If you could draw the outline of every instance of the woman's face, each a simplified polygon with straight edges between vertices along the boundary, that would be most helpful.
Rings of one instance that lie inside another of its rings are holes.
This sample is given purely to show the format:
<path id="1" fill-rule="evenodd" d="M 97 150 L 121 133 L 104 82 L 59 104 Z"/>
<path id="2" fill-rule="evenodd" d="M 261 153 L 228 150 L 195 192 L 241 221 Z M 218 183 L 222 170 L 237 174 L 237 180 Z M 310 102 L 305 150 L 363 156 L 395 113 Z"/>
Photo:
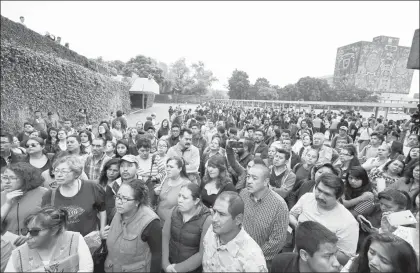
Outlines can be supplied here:
<path id="1" fill-rule="evenodd" d="M 413 178 L 418 181 L 420 180 L 420 167 L 418 164 L 413 170 Z"/>
<path id="2" fill-rule="evenodd" d="M 362 179 L 354 177 L 355 176 L 349 175 L 348 180 L 349 184 L 352 188 L 356 189 L 361 187 L 363 182 Z"/>
<path id="3" fill-rule="evenodd" d="M 31 139 L 29 139 L 26 144 L 26 150 L 29 155 L 34 154 L 42 152 L 43 148 L 44 148 L 38 141 Z"/>
<path id="4" fill-rule="evenodd" d="M 136 129 L 139 130 L 143 130 L 143 123 L 142 122 L 138 122 L 136 125 Z"/>
<path id="5" fill-rule="evenodd" d="M 10 192 L 15 190 L 19 190 L 23 185 L 22 179 L 14 172 L 12 170 L 6 169 L 2 175 L 1 176 L 1 183 L 5 192 Z"/>
<path id="6" fill-rule="evenodd" d="M 379 199 L 380 208 L 383 213 L 386 212 L 398 212 L 402 210 L 398 204 L 397 204 L 392 200 L 387 200 L 383 198 Z"/>
<path id="7" fill-rule="evenodd" d="M 113 181 L 117 179 L 119 175 L 120 171 L 119 170 L 119 166 L 118 164 L 114 164 L 108 167 L 106 174 L 109 181 Z"/>
<path id="8" fill-rule="evenodd" d="M 318 160 L 318 152 L 315 150 L 311 150 L 307 152 L 305 156 L 306 163 L 309 165 L 315 165 L 315 164 Z"/>
<path id="9" fill-rule="evenodd" d="M 210 144 L 210 149 L 214 151 L 219 150 L 220 148 L 220 143 L 218 138 L 216 138 L 212 140 Z"/>
<path id="10" fill-rule="evenodd" d="M 171 160 L 167 162 L 166 168 L 167 176 L 170 178 L 175 178 L 179 176 L 182 169 L 179 167 L 178 166 L 176 161 L 175 160 Z"/>
<path id="11" fill-rule="evenodd" d="M 13 139 L 13 144 L 16 145 L 17 148 L 20 144 L 20 142 L 16 136 L 14 136 Z"/>
<path id="12" fill-rule="evenodd" d="M 186 212 L 190 211 L 194 208 L 195 208 L 197 200 L 195 200 L 193 199 L 191 191 L 186 187 L 182 187 L 178 195 L 178 207 L 181 212 Z"/>
<path id="13" fill-rule="evenodd" d="M 314 180 L 316 181 L 318 178 L 319 177 L 324 173 L 333 173 L 330 168 L 326 167 L 321 167 L 315 174 Z"/>
<path id="14" fill-rule="evenodd" d="M 117 129 L 121 129 L 121 122 L 116 122 L 115 125 L 116 130 Z"/>
<path id="15" fill-rule="evenodd" d="M 70 168 L 68 164 L 69 163 L 64 162 L 56 166 L 54 170 L 55 180 L 57 182 L 58 186 L 67 184 L 73 182 L 76 178 L 73 171 Z"/>
<path id="16" fill-rule="evenodd" d="M 37 131 L 32 132 L 29 136 L 29 138 L 32 138 L 39 137 L 39 135 Z"/>
<path id="17" fill-rule="evenodd" d="M 87 134 L 85 133 L 81 133 L 80 136 L 82 144 L 83 143 L 87 143 L 89 140 L 89 138 Z"/>
<path id="18" fill-rule="evenodd" d="M 138 149 L 139 155 L 142 159 L 147 159 L 149 156 L 150 152 L 150 148 L 140 147 L 139 151 Z"/>
<path id="19" fill-rule="evenodd" d="M 167 150 L 168 150 L 168 146 L 166 142 L 164 141 L 159 141 L 157 147 L 157 151 L 158 149 L 159 154 L 166 154 Z"/>
<path id="20" fill-rule="evenodd" d="M 389 172 L 390 172 L 395 175 L 400 174 L 403 169 L 404 165 L 401 161 L 397 160 L 393 161 L 388 167 Z"/>
<path id="21" fill-rule="evenodd" d="M 274 156 L 273 160 L 273 164 L 275 167 L 279 167 L 285 165 L 287 161 L 286 159 L 286 155 L 283 153 L 276 152 L 276 154 Z"/>
<path id="22" fill-rule="evenodd" d="M 51 138 L 56 138 L 58 133 L 56 132 L 58 131 L 52 130 L 51 129 L 50 134 Z"/>
<path id="23" fill-rule="evenodd" d="M 70 151 L 74 151 L 78 149 L 80 149 L 81 143 L 79 143 L 77 139 L 74 137 L 70 137 L 68 138 L 67 139 L 67 150 Z"/>
<path id="24" fill-rule="evenodd" d="M 140 203 L 135 200 L 130 200 L 134 198 L 134 192 L 132 188 L 128 185 L 124 184 L 122 184 L 118 191 L 117 195 L 116 196 L 115 203 L 116 211 L 121 214 L 129 213 L 138 208 L 138 205 Z"/>
<path id="25" fill-rule="evenodd" d="M 370 272 L 393 272 L 394 270 L 393 265 L 392 267 L 391 257 L 390 257 L 388 252 L 382 243 L 377 242 L 373 241 L 370 245 L 368 253 L 368 257 Z"/>
<path id="26" fill-rule="evenodd" d="M 66 139 L 66 132 L 62 130 L 60 130 L 57 135 L 57 138 L 60 140 Z"/>
<path id="27" fill-rule="evenodd" d="M 208 173 L 210 178 L 212 179 L 217 178 L 220 174 L 220 170 L 217 168 L 213 166 L 208 165 L 210 166 L 207 167 L 207 171 Z"/>
<path id="28" fill-rule="evenodd" d="M 131 135 L 133 139 L 138 135 L 138 132 L 136 128 L 132 128 L 130 131 Z"/>
<path id="29" fill-rule="evenodd" d="M 31 236 L 29 232 L 26 236 L 28 238 L 26 242 L 27 243 L 29 248 L 32 249 L 36 249 L 44 246 L 48 243 L 50 242 L 54 232 L 52 229 L 46 229 L 36 219 L 35 219 L 28 223 L 27 228 L 29 230 L 37 230 L 39 231 L 38 235 L 34 236 Z"/>
<path id="30" fill-rule="evenodd" d="M 116 148 L 118 155 L 123 156 L 127 153 L 127 147 L 123 144 L 119 143 L 116 147 Z"/>
<path id="31" fill-rule="evenodd" d="M 341 162 L 348 162 L 352 160 L 353 158 L 353 154 L 352 156 L 350 151 L 346 149 L 342 149 L 340 152 L 339 158 Z"/>
<path id="32" fill-rule="evenodd" d="M 162 124 L 164 128 L 167 128 L 168 126 L 168 121 L 166 120 L 164 120 Z"/>
<path id="33" fill-rule="evenodd" d="M 308 135 L 304 135 L 302 139 L 303 146 L 309 146 L 311 144 L 311 140 L 309 136 Z"/>
<path id="34" fill-rule="evenodd" d="M 419 148 L 412 148 L 410 151 L 410 156 L 412 159 L 416 159 L 419 158 Z"/>
<path id="35" fill-rule="evenodd" d="M 268 151 L 268 158 L 273 159 L 275 155 L 276 151 L 276 148 L 274 146 L 270 146 L 269 150 Z"/>
<path id="36" fill-rule="evenodd" d="M 105 152 L 109 152 L 114 151 L 114 147 L 112 143 L 108 142 L 107 143 L 105 148 Z"/>
<path id="37" fill-rule="evenodd" d="M 104 134 L 106 131 L 104 127 L 103 126 L 99 126 L 98 128 L 98 132 L 101 134 Z"/>

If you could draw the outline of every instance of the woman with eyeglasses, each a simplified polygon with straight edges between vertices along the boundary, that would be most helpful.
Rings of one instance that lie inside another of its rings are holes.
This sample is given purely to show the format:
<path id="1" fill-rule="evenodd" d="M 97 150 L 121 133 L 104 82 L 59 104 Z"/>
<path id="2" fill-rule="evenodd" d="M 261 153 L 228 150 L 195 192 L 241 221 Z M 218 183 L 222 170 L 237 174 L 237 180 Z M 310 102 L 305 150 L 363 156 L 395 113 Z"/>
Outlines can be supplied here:
<path id="1" fill-rule="evenodd" d="M 153 210 L 149 207 L 148 194 L 148 190 L 144 182 L 137 179 L 121 185 L 115 197 L 116 212 L 107 236 L 107 242 L 108 254 L 105 263 L 105 272 L 160 272 L 162 265 L 161 261 L 162 253 L 162 231 L 159 218 Z"/>
<path id="2" fill-rule="evenodd" d="M 340 152 L 339 157 L 333 164 L 334 168 L 339 168 L 341 172 L 341 177 L 344 182 L 345 180 L 348 172 L 351 168 L 356 166 L 360 166 L 360 163 L 358 159 L 356 147 L 352 144 L 348 144 L 343 147 Z"/>
<path id="3" fill-rule="evenodd" d="M 367 172 L 360 166 L 356 166 L 351 168 L 347 174 L 345 182 L 345 188 L 344 195 L 342 199 L 343 205 L 355 216 L 362 214 L 372 209 L 374 205 L 374 195 L 372 191 L 372 186 L 369 179 Z"/>
<path id="4" fill-rule="evenodd" d="M 121 160 L 118 158 L 114 158 L 106 162 L 101 173 L 99 180 L 99 184 L 104 188 L 105 192 L 105 204 L 107 216 L 107 223 L 110 224 L 115 214 L 115 203 L 114 196 L 118 190 L 118 189 L 114 187 L 118 186 L 114 184 L 114 181 L 120 178 L 120 166 Z"/>
<path id="5" fill-rule="evenodd" d="M 43 196 L 48 190 L 41 186 L 43 182 L 42 180 L 40 171 L 28 163 L 24 162 L 19 162 L 17 163 L 11 164 L 3 169 L 3 173 L 1 175 L 1 182 L 4 189 L 1 193 L 1 222 L 5 224 L 4 229 L 17 235 L 21 235 L 20 230 L 23 226 L 23 219 L 41 207 L 41 201 Z M 15 245 L 20 245 L 25 241 L 25 237 L 19 237 L 15 243 Z"/>
<path id="6" fill-rule="evenodd" d="M 360 273 L 381 272 L 397 272 L 402 273 L 409 272 L 418 273 L 418 263 L 415 251 L 411 245 L 402 239 L 390 233 L 378 234 L 377 233 L 367 237 L 358 256 L 350 260 L 348 264 L 343 268 L 342 272 L 356 272 Z"/>
<path id="7" fill-rule="evenodd" d="M 155 188 L 154 191 L 158 198 L 157 210 L 156 211 L 161 220 L 162 227 L 169 217 L 172 210 L 177 204 L 179 191 L 185 185 L 192 182 L 188 179 L 185 167 L 185 163 L 183 159 L 179 157 L 172 157 L 167 160 L 166 165 L 166 172 L 167 174 L 165 180 L 161 184 L 161 186 Z"/>
<path id="8" fill-rule="evenodd" d="M 66 231 L 66 226 L 68 221 L 69 215 L 68 211 L 51 207 L 46 207 L 26 217 L 21 232 L 27 239 L 25 243 L 13 251 L 5 270 L 7 272 L 93 272 L 93 260 L 89 249 L 83 237 L 77 232 Z"/>
<path id="9" fill-rule="evenodd" d="M 203 242 L 204 237 L 211 223 L 210 211 L 207 207 L 203 205 L 200 199 L 200 187 L 194 183 L 190 183 L 181 187 L 178 195 L 177 206 L 171 210 L 170 216 L 165 223 L 162 233 L 162 267 L 165 272 L 202 272 L 202 258 L 204 249 Z"/>
<path id="10" fill-rule="evenodd" d="M 161 157 L 164 162 L 168 161 L 167 160 L 166 155 L 169 148 L 169 143 L 164 139 L 159 139 L 157 143 L 157 150 L 155 154 L 159 155 L 160 159 Z"/>
<path id="11" fill-rule="evenodd" d="M 375 168 L 369 173 L 369 177 L 373 185 L 373 191 L 376 197 L 380 191 L 382 191 L 396 182 L 401 178 L 405 167 L 405 163 L 398 159 L 394 159 L 396 160 L 391 160 L 386 163 L 382 168 Z"/>
<path id="12" fill-rule="evenodd" d="M 44 147 L 45 147 L 44 140 L 41 138 L 37 137 L 35 138 L 31 138 L 27 140 L 25 145 L 27 153 L 28 154 L 25 161 L 29 163 L 33 166 L 38 169 L 42 172 L 49 169 L 51 165 L 51 163 L 50 158 L 45 154 Z"/>
<path id="13" fill-rule="evenodd" d="M 50 190 L 42 197 L 42 207 L 49 206 L 54 206 L 58 208 L 66 208 L 70 215 L 69 219 L 68 230 L 79 232 L 84 236 L 93 231 L 97 231 L 100 227 L 100 235 L 104 233 L 106 224 L 105 193 L 103 189 L 97 182 L 86 180 L 82 180 L 80 177 L 83 171 L 83 166 L 79 158 L 72 156 L 65 156 L 57 159 L 53 164 L 55 180 L 59 188 Z M 99 212 L 99 220 L 97 216 Z"/>

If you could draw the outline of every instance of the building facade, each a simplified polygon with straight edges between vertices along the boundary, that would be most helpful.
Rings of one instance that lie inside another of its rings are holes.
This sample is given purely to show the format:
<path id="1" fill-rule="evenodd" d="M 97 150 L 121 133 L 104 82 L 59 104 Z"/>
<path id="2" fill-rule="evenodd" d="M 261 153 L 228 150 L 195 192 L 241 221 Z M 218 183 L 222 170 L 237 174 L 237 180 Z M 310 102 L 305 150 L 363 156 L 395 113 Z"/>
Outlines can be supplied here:
<path id="1" fill-rule="evenodd" d="M 407 63 L 410 52 L 410 47 L 399 46 L 399 38 L 384 36 L 374 37 L 372 42 L 362 41 L 338 48 L 334 73 L 334 85 L 336 88 L 345 87 L 353 87 L 375 92 L 380 94 L 386 93 L 409 94 L 413 76 L 413 70 L 407 68 Z"/>

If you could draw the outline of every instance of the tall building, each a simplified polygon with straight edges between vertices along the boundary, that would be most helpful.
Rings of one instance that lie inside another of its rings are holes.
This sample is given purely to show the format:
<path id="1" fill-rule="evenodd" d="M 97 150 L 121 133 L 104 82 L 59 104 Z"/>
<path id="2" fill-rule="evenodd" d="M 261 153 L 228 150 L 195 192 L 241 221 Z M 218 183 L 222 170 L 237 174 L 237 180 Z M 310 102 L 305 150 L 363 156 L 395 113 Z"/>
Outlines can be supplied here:
<path id="1" fill-rule="evenodd" d="M 390 93 L 409 94 L 413 75 L 413 70 L 407 68 L 407 63 L 410 52 L 410 47 L 399 46 L 399 38 L 384 36 L 374 37 L 372 42 L 361 41 L 338 48 L 335 66 L 334 77 L 334 86 L 338 88 L 345 86 L 347 87 L 355 87 L 379 93 Z"/>

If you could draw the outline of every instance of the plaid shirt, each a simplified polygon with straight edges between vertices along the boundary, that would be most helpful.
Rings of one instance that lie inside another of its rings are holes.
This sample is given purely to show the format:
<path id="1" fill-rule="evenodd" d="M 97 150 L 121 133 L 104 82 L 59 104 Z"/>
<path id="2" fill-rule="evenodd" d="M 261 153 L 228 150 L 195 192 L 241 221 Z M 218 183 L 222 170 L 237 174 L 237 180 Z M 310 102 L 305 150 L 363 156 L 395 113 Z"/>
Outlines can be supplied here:
<path id="1" fill-rule="evenodd" d="M 85 172 L 89 180 L 92 180 L 99 181 L 100 175 L 103 168 L 107 161 L 109 161 L 111 158 L 104 153 L 102 157 L 97 161 L 94 160 L 93 155 L 89 155 L 86 160 L 84 168 L 84 172 Z"/>
<path id="2" fill-rule="evenodd" d="M 267 261 L 271 261 L 283 248 L 286 242 L 287 234 L 287 230 L 289 223 L 289 213 L 287 205 L 284 199 L 271 190 L 267 190 L 263 197 L 257 201 L 255 198 L 247 189 L 244 189 L 239 193 L 245 205 L 243 225 L 245 230 L 258 244 L 261 248 Z"/>

